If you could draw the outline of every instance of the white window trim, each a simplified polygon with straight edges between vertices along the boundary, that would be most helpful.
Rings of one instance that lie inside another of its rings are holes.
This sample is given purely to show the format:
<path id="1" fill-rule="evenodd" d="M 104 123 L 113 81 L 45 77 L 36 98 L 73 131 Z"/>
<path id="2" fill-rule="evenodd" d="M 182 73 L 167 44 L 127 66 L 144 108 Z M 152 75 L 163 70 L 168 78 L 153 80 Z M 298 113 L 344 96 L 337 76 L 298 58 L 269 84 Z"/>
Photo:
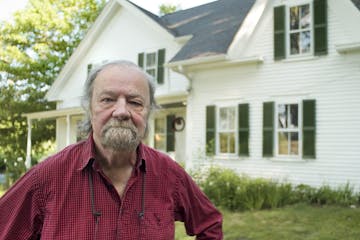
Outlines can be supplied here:
<path id="1" fill-rule="evenodd" d="M 292 100 L 286 101 L 287 100 L 283 100 L 281 101 L 275 101 L 274 118 L 274 137 L 275 157 L 280 160 L 287 160 L 291 161 L 296 160 L 302 160 L 302 154 L 303 156 L 302 149 L 302 117 L 303 119 L 302 112 L 302 108 L 303 108 L 302 104 L 302 100 L 295 100 L 297 101 Z M 279 132 L 278 127 L 278 105 L 281 104 L 287 104 L 285 105 L 293 104 L 297 104 L 298 106 L 298 155 L 283 155 L 279 154 L 278 133 Z"/>
<path id="2" fill-rule="evenodd" d="M 314 56 L 314 33 L 313 26 L 314 22 L 313 15 L 313 1 L 311 0 L 303 1 L 305 0 L 292 0 L 291 3 L 286 5 L 285 15 L 286 33 L 286 59 L 293 59 L 310 57 Z M 310 24 L 310 32 L 311 42 L 310 49 L 309 53 L 300 54 L 292 55 L 290 53 L 290 8 L 293 7 L 303 5 L 307 5 L 305 4 L 309 4 L 310 10 L 310 15 L 311 19 Z"/>

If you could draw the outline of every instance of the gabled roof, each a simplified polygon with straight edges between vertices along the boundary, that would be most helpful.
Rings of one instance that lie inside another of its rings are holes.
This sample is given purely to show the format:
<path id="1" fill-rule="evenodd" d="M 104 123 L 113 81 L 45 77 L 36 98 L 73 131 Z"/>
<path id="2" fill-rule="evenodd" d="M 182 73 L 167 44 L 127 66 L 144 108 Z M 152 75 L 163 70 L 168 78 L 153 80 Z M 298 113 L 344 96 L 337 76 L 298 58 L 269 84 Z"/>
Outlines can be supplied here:
<path id="1" fill-rule="evenodd" d="M 159 17 L 137 6 L 143 12 L 167 30 L 175 37 L 193 36 L 169 62 L 174 62 L 196 58 L 221 54 L 225 54 L 233 40 L 234 37 L 243 21 L 256 1 L 256 0 L 220 0 L 185 10 L 177 11 L 177 12 Z"/>
<path id="2" fill-rule="evenodd" d="M 356 7 L 360 10 L 360 0 L 352 0 L 352 1 Z"/>

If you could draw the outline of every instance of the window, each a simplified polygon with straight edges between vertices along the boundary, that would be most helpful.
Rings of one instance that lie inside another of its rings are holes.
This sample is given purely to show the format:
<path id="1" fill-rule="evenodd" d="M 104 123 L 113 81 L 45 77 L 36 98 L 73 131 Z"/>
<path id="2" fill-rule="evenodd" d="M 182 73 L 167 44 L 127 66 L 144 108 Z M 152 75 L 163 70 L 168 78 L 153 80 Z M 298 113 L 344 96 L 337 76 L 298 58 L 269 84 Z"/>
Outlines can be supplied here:
<path id="1" fill-rule="evenodd" d="M 165 118 L 156 118 L 154 122 L 154 131 L 155 129 L 154 138 L 154 147 L 159 150 L 164 151 L 166 150 L 166 131 Z"/>
<path id="2" fill-rule="evenodd" d="M 172 127 L 174 122 L 175 116 L 176 115 L 168 115 L 165 117 L 158 117 L 154 119 L 154 148 L 166 152 L 170 152 L 175 151 L 175 133 L 173 127 Z"/>
<path id="3" fill-rule="evenodd" d="M 297 0 L 298 5 L 278 6 L 274 8 L 274 60 L 280 60 L 289 57 L 309 55 L 323 55 L 327 54 L 327 0 Z M 288 1 L 292 3 L 295 1 Z"/>
<path id="4" fill-rule="evenodd" d="M 304 5 L 290 7 L 288 12 L 289 32 L 288 36 L 289 40 L 288 39 L 289 47 L 289 55 L 297 55 L 310 54 L 312 47 L 312 18 L 310 14 L 310 4 L 306 4 Z"/>
<path id="5" fill-rule="evenodd" d="M 221 107 L 218 111 L 219 118 L 218 127 L 218 131 L 217 136 L 219 144 L 218 145 L 218 153 L 221 154 L 235 154 L 236 150 L 235 143 L 236 145 L 236 107 Z"/>
<path id="6" fill-rule="evenodd" d="M 237 106 L 225 106 L 217 107 L 213 105 L 206 107 L 206 155 L 211 156 L 215 155 L 242 156 L 249 156 L 249 149 L 248 145 L 249 139 L 249 104 L 240 104 Z"/>
<path id="7" fill-rule="evenodd" d="M 165 49 L 161 49 L 157 51 L 152 51 L 140 53 L 138 55 L 138 65 L 144 69 L 147 73 L 154 77 L 158 84 L 163 84 L 164 82 L 164 66 L 163 66 L 165 62 Z"/>
<path id="8" fill-rule="evenodd" d="M 315 100 L 309 99 L 311 100 L 303 100 L 302 103 L 281 103 L 267 102 L 263 104 L 263 157 L 273 157 L 275 151 L 276 156 L 300 157 L 305 158 L 316 158 L 316 149 L 315 145 L 316 141 L 316 115 Z"/>
<path id="9" fill-rule="evenodd" d="M 299 127 L 298 122 L 299 124 L 299 108 L 298 104 L 277 104 L 277 112 L 276 116 L 277 124 L 277 155 L 299 155 L 299 135 L 300 137 Z"/>
<path id="10" fill-rule="evenodd" d="M 156 52 L 152 52 L 150 53 L 146 53 L 145 56 L 145 66 L 144 68 L 146 72 L 155 78 L 156 78 L 157 74 L 157 56 Z"/>

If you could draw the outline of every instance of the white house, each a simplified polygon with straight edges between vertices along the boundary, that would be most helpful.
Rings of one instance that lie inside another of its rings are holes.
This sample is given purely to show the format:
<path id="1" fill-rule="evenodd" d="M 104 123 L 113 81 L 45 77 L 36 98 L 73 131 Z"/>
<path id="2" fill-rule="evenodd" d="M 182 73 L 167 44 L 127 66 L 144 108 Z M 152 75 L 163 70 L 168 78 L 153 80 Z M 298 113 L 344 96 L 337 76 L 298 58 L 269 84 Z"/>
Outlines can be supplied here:
<path id="1" fill-rule="evenodd" d="M 157 79 L 158 87 L 156 97 L 162 108 L 151 117 L 148 144 L 172 155 L 175 160 L 185 162 L 188 168 L 218 164 L 255 177 L 263 177 L 318 186 L 325 184 L 336 186 L 350 183 L 360 191 L 360 111 L 360 27 L 360 0 L 220 0 L 160 17 L 156 16 L 126 0 L 112 0 L 107 5 L 63 69 L 46 96 L 48 100 L 57 102 L 57 111 L 27 114 L 29 123 L 37 118 L 52 117 L 57 119 L 57 143 L 59 149 L 77 141 L 77 125 L 83 113 L 80 107 L 81 90 L 89 68 L 95 64 L 115 59 L 127 59 L 138 63 Z M 29 133 L 29 153 L 31 138 Z"/>

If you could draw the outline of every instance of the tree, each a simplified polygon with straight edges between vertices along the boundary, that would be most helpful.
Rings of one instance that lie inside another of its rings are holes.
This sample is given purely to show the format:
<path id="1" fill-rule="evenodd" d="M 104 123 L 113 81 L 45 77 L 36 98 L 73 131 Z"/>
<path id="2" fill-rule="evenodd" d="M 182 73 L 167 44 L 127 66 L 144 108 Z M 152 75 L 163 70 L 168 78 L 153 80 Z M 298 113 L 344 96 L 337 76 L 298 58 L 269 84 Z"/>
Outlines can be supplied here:
<path id="1" fill-rule="evenodd" d="M 172 13 L 176 11 L 180 10 L 180 6 L 177 6 L 169 4 L 161 4 L 159 8 L 159 12 L 161 16 L 164 15 Z"/>
<path id="2" fill-rule="evenodd" d="M 105 0 L 30 0 L 26 8 L 15 13 L 12 21 L 0 23 L 0 105 L 0 166 L 6 165 L 7 170 L 14 180 L 25 171 L 24 162 L 26 149 L 27 129 L 26 119 L 21 115 L 23 113 L 50 110 L 55 108 L 55 104 L 48 102 L 44 99 L 45 94 L 67 60 L 83 38 L 89 28 L 94 21 L 105 4 Z M 55 121 L 44 120 L 42 121 L 35 121 L 32 127 L 32 137 L 33 149 L 39 157 L 45 150 L 44 143 L 52 139 L 55 134 Z"/>

